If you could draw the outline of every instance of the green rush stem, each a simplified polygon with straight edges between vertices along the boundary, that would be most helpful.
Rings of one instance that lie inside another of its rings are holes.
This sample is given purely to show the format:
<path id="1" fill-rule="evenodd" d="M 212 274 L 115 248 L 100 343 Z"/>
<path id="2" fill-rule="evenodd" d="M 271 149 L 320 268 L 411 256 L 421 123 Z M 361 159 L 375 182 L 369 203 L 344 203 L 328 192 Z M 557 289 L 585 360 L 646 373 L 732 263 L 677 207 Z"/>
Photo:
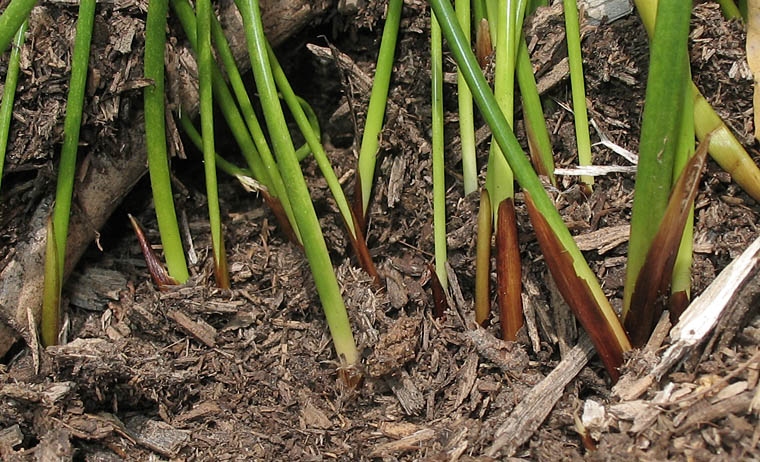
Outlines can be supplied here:
<path id="1" fill-rule="evenodd" d="M 499 13 L 497 12 L 501 11 L 499 4 L 499 0 L 485 0 L 486 11 L 486 15 L 489 25 L 489 30 L 491 37 L 491 41 L 494 45 L 497 43 L 498 19 Z"/>
<path id="2" fill-rule="evenodd" d="M 487 20 L 487 16 L 485 0 L 472 0 L 473 23 L 477 25 L 481 23 L 482 18 Z M 460 15 L 460 10 L 459 3 L 455 3 L 455 10 L 457 11 L 457 15 L 461 25 L 462 21 Z M 472 39 L 471 38 L 463 26 L 463 31 L 468 39 Z M 469 1 L 468 4 L 469 9 Z M 469 19 L 468 22 L 469 25 Z"/>
<path id="3" fill-rule="evenodd" d="M 564 11 L 572 92 L 573 108 L 579 165 L 584 166 L 591 165 L 592 158 L 585 92 L 581 43 L 577 5 L 575 0 L 563 0 Z M 590 188 L 594 184 L 593 176 L 581 176 L 581 180 Z"/>
<path id="4" fill-rule="evenodd" d="M 554 164 L 552 147 L 535 78 L 526 42 L 523 36 L 519 41 L 519 48 L 517 56 L 517 78 L 522 99 L 526 130 L 531 151 L 535 151 L 538 157 L 533 161 L 540 163 L 535 167 L 544 172 L 549 178 L 552 185 L 557 186 L 556 178 L 554 174 Z"/>
<path id="5" fill-rule="evenodd" d="M 266 187 L 270 194 L 277 197 L 278 191 L 274 186 L 268 170 L 265 166 L 256 148 L 233 96 L 226 84 L 223 76 L 217 65 L 213 62 L 212 67 L 213 78 L 212 82 L 215 100 L 220 109 L 234 137 L 256 180 Z M 192 7 L 187 0 L 171 0 L 172 9 L 179 19 L 192 48 L 197 51 L 197 27 L 195 15 Z"/>
<path id="6" fill-rule="evenodd" d="M 0 17 L 0 54 L 6 50 L 24 21 L 27 19 L 37 0 L 11 0 Z"/>
<path id="7" fill-rule="evenodd" d="M 306 254 L 334 343 L 335 349 L 342 365 L 349 366 L 357 364 L 359 360 L 359 354 L 355 344 L 345 307 L 315 210 L 299 165 L 278 97 L 267 53 L 266 44 L 258 0 L 240 0 L 239 4 L 246 32 L 253 72 L 264 115 L 283 178 L 288 186 L 288 192 L 293 208 L 296 220 L 299 224 Z"/>
<path id="8" fill-rule="evenodd" d="M 476 154 L 476 146 L 474 124 L 474 115 L 472 97 L 462 74 L 458 70 L 457 75 L 460 138 L 462 161 L 464 192 L 466 196 L 478 189 L 478 178 Z M 465 35 L 469 39 L 471 34 L 470 21 L 470 0 L 456 0 L 455 7 L 459 23 Z M 476 0 L 475 4 L 482 3 L 482 0 Z"/>
<path id="9" fill-rule="evenodd" d="M 675 184 L 684 167 L 695 151 L 695 139 L 693 98 L 688 88 L 691 81 L 690 71 L 687 70 L 687 77 L 684 83 L 687 89 L 684 93 L 679 132 L 678 144 L 675 156 L 672 181 Z M 689 298 L 691 285 L 691 266 L 693 258 L 694 207 L 692 203 L 690 213 L 687 219 L 673 270 L 671 289 L 671 293 L 684 292 Z"/>
<path id="10" fill-rule="evenodd" d="M 275 82 L 306 141 L 324 177 L 348 228 L 353 238 L 357 239 L 353 216 L 348 202 L 344 194 L 343 190 L 324 149 L 303 107 L 302 100 L 296 96 L 271 47 L 267 42 L 268 56 Z"/>
<path id="11" fill-rule="evenodd" d="M 213 64 L 211 45 L 211 18 L 213 14 L 210 0 L 196 0 L 197 28 L 197 52 L 199 80 L 199 93 L 205 180 L 214 258 L 215 273 L 217 284 L 220 288 L 229 288 L 229 275 L 227 271 L 225 248 L 223 238 L 216 172 L 214 135 L 212 74 Z"/>
<path id="12" fill-rule="evenodd" d="M 443 111 L 443 85 L 442 40 L 440 26 L 431 10 L 431 36 L 430 40 L 431 58 L 432 124 L 432 157 L 434 230 L 435 264 L 437 276 L 444 290 L 448 288 L 447 274 L 445 265 L 447 258 L 445 192 L 444 130 Z"/>
<path id="13" fill-rule="evenodd" d="M 665 213 L 673 181 L 674 158 L 679 136 L 684 93 L 688 91 L 688 38 L 691 2 L 663 2 L 657 10 L 658 18 L 651 46 L 649 70 L 639 149 L 639 158 L 635 186 L 623 305 L 623 320 L 627 316 L 634 290 L 647 254 Z"/>
<path id="14" fill-rule="evenodd" d="M 458 25 L 453 9 L 448 0 L 429 0 L 441 26 L 442 31 L 448 42 L 451 52 L 464 75 L 473 94 L 473 98 L 485 120 L 493 130 L 495 139 L 501 148 L 504 156 L 510 165 L 520 186 L 530 194 L 537 209 L 543 216 L 573 261 L 578 276 L 584 279 L 600 305 L 604 317 L 615 333 L 624 351 L 630 349 L 627 337 L 614 311 L 605 296 L 595 275 L 588 265 L 543 186 L 510 128 L 481 71 L 474 55 L 468 46 L 466 39 Z"/>
<path id="15" fill-rule="evenodd" d="M 95 0 L 81 0 L 79 9 L 71 68 L 71 73 L 64 125 L 64 137 L 59 168 L 53 219 L 56 238 L 56 243 L 59 254 L 59 285 L 62 281 L 69 221 L 75 173 L 78 146 L 89 61 L 91 39 L 94 21 L 95 5 Z"/>
<path id="16" fill-rule="evenodd" d="M 733 0 L 718 0 L 718 2 L 725 18 L 731 20 L 740 19 L 738 20 L 743 20 L 742 13 Z"/>
<path id="17" fill-rule="evenodd" d="M 12 114 L 19 73 L 20 52 L 23 44 L 28 21 L 24 21 L 17 31 L 9 58 L 8 67 L 0 108 L 0 184 L 2 180 L 2 174 L 8 143 L 8 137 Z"/>
<path id="18" fill-rule="evenodd" d="M 164 83 L 164 62 L 165 34 L 168 5 L 167 0 L 154 0 L 149 2 L 146 29 L 144 69 L 145 78 L 153 80 L 153 84 L 144 88 L 144 104 L 147 156 L 155 209 L 163 248 L 170 276 L 183 284 L 189 276 L 176 216 L 172 194 L 165 134 Z"/>
<path id="19" fill-rule="evenodd" d="M 514 55 L 509 52 L 512 48 L 510 37 L 514 37 L 512 26 L 509 25 L 512 21 L 508 0 L 498 0 L 498 16 L 495 53 L 494 90 L 495 98 L 511 129 L 513 124 L 514 102 Z M 514 180 L 513 173 L 508 163 L 505 159 L 498 144 L 492 136 L 485 184 L 490 196 L 493 218 L 494 230 L 498 232 L 497 221 L 497 215 L 500 203 L 507 198 L 514 196 Z"/>
<path id="20" fill-rule="evenodd" d="M 380 133 L 382 128 L 392 70 L 402 8 L 403 0 L 389 0 L 385 25 L 383 31 L 374 79 L 370 97 L 358 161 L 358 167 L 360 175 L 363 213 L 366 214 L 369 203 L 373 181 Z"/>

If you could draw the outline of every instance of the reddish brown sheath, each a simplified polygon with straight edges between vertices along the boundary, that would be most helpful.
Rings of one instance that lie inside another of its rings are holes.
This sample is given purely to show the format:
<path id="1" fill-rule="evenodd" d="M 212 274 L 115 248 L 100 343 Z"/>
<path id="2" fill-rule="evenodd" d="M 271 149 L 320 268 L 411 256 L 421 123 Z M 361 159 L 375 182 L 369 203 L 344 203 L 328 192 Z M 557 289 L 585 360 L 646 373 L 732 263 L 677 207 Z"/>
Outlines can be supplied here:
<path id="1" fill-rule="evenodd" d="M 504 340 L 515 341 L 517 333 L 523 324 L 523 316 L 521 294 L 521 265 L 515 211 L 513 198 L 509 198 L 499 203 L 496 242 L 497 254 L 496 258 L 497 276 L 497 300 L 499 307 L 502 336 Z"/>

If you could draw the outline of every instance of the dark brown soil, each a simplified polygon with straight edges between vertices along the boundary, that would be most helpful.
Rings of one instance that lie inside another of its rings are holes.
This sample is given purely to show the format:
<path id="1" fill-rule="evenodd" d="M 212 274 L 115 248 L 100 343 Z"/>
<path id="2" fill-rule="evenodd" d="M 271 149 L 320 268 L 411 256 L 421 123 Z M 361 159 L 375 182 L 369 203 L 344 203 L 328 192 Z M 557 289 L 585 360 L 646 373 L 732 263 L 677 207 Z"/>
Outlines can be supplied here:
<path id="1" fill-rule="evenodd" d="M 152 284 L 125 214 L 139 216 L 152 242 L 159 242 L 147 181 L 140 182 L 101 233 L 102 252 L 91 248 L 65 288 L 69 344 L 44 350 L 37 374 L 31 349 L 22 343 L 0 363 L 0 458 L 7 460 L 388 460 L 469 461 L 508 460 L 755 460 L 760 458 L 757 415 L 748 408 L 758 386 L 760 330 L 756 307 L 725 321 L 711 339 L 635 400 L 622 401 L 596 357 L 566 386 L 557 404 L 533 434 L 511 452 L 489 450 L 513 410 L 577 343 L 582 330 L 555 293 L 519 192 L 516 201 L 525 294 L 534 328 L 517 344 L 500 344 L 497 318 L 476 335 L 468 328 L 473 294 L 477 197 L 463 197 L 458 146 L 455 85 L 446 83 L 447 195 L 449 260 L 459 285 L 445 319 L 433 319 L 429 269 L 433 250 L 427 2 L 407 1 L 405 7 L 369 220 L 368 246 L 387 288 L 378 292 L 355 261 L 329 190 L 312 159 L 303 164 L 364 360 L 365 380 L 357 390 L 347 390 L 337 378 L 334 350 L 306 260 L 299 249 L 287 241 L 260 197 L 246 192 L 232 179 L 224 177 L 220 192 L 233 290 L 214 290 L 201 158 L 187 143 L 187 160 L 174 160 L 176 203 L 192 236 L 192 280 L 184 286 L 161 293 Z M 75 9 L 61 1 L 43 9 L 58 30 L 32 30 L 30 39 L 48 42 L 49 55 L 26 55 L 0 206 L 0 247 L 9 255 L 23 234 L 23 217 L 54 184 L 55 151 L 60 143 Z M 304 44 L 327 45 L 326 38 L 371 77 L 382 30 L 383 2 L 372 4 L 351 17 L 335 12 L 277 49 L 296 89 L 318 112 L 329 157 L 347 192 L 352 190 L 356 133 L 361 129 L 369 95 L 354 71 L 312 54 Z M 591 117 L 613 142 L 636 153 L 647 72 L 648 49 L 645 31 L 635 14 L 609 24 L 584 28 L 584 66 Z M 752 123 L 752 79 L 745 60 L 743 25 L 725 21 L 715 3 L 699 3 L 693 15 L 691 50 L 693 80 L 757 160 Z M 573 235 L 587 235 L 583 250 L 614 306 L 621 306 L 628 239 L 607 239 L 630 221 L 635 174 L 614 173 L 598 177 L 592 195 L 585 197 L 575 177 L 563 176 L 553 197 Z M 698 295 L 759 234 L 760 208 L 711 160 L 697 196 L 692 294 Z M 111 43 L 116 27 L 142 35 L 145 5 L 120 6 L 116 3 L 99 5 L 91 78 L 134 83 L 142 70 L 132 67 L 142 49 Z M 130 108 L 141 103 L 141 91 L 116 85 L 93 86 L 82 132 L 84 149 L 113 140 L 114 130 L 128 130 Z M 567 76 L 548 88 L 543 100 L 558 167 L 569 168 L 577 161 Z M 565 56 L 562 17 L 548 12 L 527 29 L 539 81 Z M 585 424 L 599 449 L 589 452 L 574 420 L 595 402 L 607 407 L 604 420 Z M 624 371 L 630 381 L 647 374 L 655 359 L 637 352 Z M 630 165 L 627 161 L 602 145 L 594 146 L 594 165 Z M 663 391 L 685 399 L 658 407 L 647 407 Z M 484 179 L 488 148 L 487 140 L 479 144 L 478 161 Z M 519 110 L 515 133 L 526 144 Z M 173 44 L 183 40 L 181 31 L 172 25 Z M 232 145 L 218 148 L 238 162 Z M 642 412 L 655 418 L 639 429 Z M 456 72 L 452 59 L 445 60 L 445 73 Z"/>

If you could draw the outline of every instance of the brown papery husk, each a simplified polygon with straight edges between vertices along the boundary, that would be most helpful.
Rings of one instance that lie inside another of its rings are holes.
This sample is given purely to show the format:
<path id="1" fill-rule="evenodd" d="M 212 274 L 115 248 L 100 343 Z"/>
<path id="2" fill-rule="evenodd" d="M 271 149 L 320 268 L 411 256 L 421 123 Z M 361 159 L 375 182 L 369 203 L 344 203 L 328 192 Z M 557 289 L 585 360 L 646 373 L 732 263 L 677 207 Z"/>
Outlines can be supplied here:
<path id="1" fill-rule="evenodd" d="M 227 262 L 226 252 L 224 244 L 224 240 L 221 240 L 220 249 L 214 248 L 214 274 L 217 287 L 221 289 L 230 289 L 230 280 Z"/>
<path id="2" fill-rule="evenodd" d="M 163 291 L 168 290 L 169 286 L 173 286 L 179 284 L 176 280 L 170 276 L 162 263 L 155 253 L 140 224 L 130 213 L 128 217 L 133 227 L 146 263 L 147 267 L 154 282 L 159 290 Z"/>
<path id="3" fill-rule="evenodd" d="M 446 309 L 448 308 L 448 303 L 446 298 L 445 291 L 433 265 L 428 263 L 428 267 L 430 274 L 430 278 L 434 304 L 433 307 L 433 314 L 436 319 L 444 319 Z"/>
<path id="4" fill-rule="evenodd" d="M 483 18 L 477 26 L 476 37 L 476 56 L 481 69 L 486 69 L 488 62 L 488 58 L 493 51 L 493 48 L 491 40 L 489 23 L 487 19 Z"/>
<path id="5" fill-rule="evenodd" d="M 617 381 L 619 377 L 618 369 L 623 361 L 623 349 L 612 328 L 608 323 L 599 304 L 585 280 L 577 275 L 573 265 L 573 259 L 559 240 L 544 217 L 535 207 L 529 193 L 525 191 L 525 198 L 530 218 L 547 265 L 564 299 L 583 326 L 593 343 L 613 382 Z"/>
<path id="6" fill-rule="evenodd" d="M 481 190 L 480 204 L 478 215 L 478 222 L 476 252 L 476 266 L 475 299 L 474 307 L 475 311 L 475 319 L 478 324 L 483 326 L 489 318 L 491 308 L 490 305 L 490 261 L 492 226 L 492 211 L 490 202 L 490 198 L 486 190 Z"/>
<path id="7" fill-rule="evenodd" d="M 370 254 L 364 235 L 362 231 L 362 227 L 352 210 L 352 217 L 354 229 L 356 234 L 352 236 L 350 229 L 344 219 L 344 225 L 349 236 L 349 240 L 360 265 L 373 280 L 373 282 L 377 289 L 382 289 L 382 282 Z"/>
<path id="8" fill-rule="evenodd" d="M 521 263 L 517 233 L 516 217 L 513 198 L 508 198 L 501 202 L 498 209 L 498 220 L 496 236 L 497 300 L 500 312 L 500 321 L 503 340 L 516 341 L 517 333 L 523 324 L 523 314 L 521 294 Z"/>
<path id="9" fill-rule="evenodd" d="M 353 202 L 351 205 L 352 212 L 354 219 L 354 223 L 357 224 L 357 228 L 360 230 L 362 235 L 366 235 L 367 227 L 366 218 L 364 214 L 361 177 L 357 164 L 354 187 Z"/>
<path id="10" fill-rule="evenodd" d="M 631 299 L 630 308 L 624 321 L 624 325 L 628 333 L 633 346 L 639 347 L 645 344 L 664 309 L 660 296 L 665 294 L 669 285 L 684 227 L 694 201 L 705 162 L 710 139 L 709 134 L 700 144 L 695 154 L 688 161 L 672 190 L 664 216 L 648 250 L 646 259 L 640 270 Z"/>

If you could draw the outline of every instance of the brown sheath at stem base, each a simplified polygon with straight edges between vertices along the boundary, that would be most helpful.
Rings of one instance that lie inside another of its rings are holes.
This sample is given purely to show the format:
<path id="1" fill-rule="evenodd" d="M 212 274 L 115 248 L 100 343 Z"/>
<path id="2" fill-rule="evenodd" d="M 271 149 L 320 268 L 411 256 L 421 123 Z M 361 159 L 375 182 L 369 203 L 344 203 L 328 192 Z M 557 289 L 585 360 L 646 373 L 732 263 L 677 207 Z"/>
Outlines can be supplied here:
<path id="1" fill-rule="evenodd" d="M 514 204 L 513 198 L 509 198 L 499 203 L 498 214 L 498 222 L 496 236 L 496 244 L 497 254 L 496 258 L 497 276 L 497 300 L 500 312 L 500 321 L 503 340 L 516 341 L 517 333 L 523 324 L 523 317 L 521 293 L 521 265 Z"/>

